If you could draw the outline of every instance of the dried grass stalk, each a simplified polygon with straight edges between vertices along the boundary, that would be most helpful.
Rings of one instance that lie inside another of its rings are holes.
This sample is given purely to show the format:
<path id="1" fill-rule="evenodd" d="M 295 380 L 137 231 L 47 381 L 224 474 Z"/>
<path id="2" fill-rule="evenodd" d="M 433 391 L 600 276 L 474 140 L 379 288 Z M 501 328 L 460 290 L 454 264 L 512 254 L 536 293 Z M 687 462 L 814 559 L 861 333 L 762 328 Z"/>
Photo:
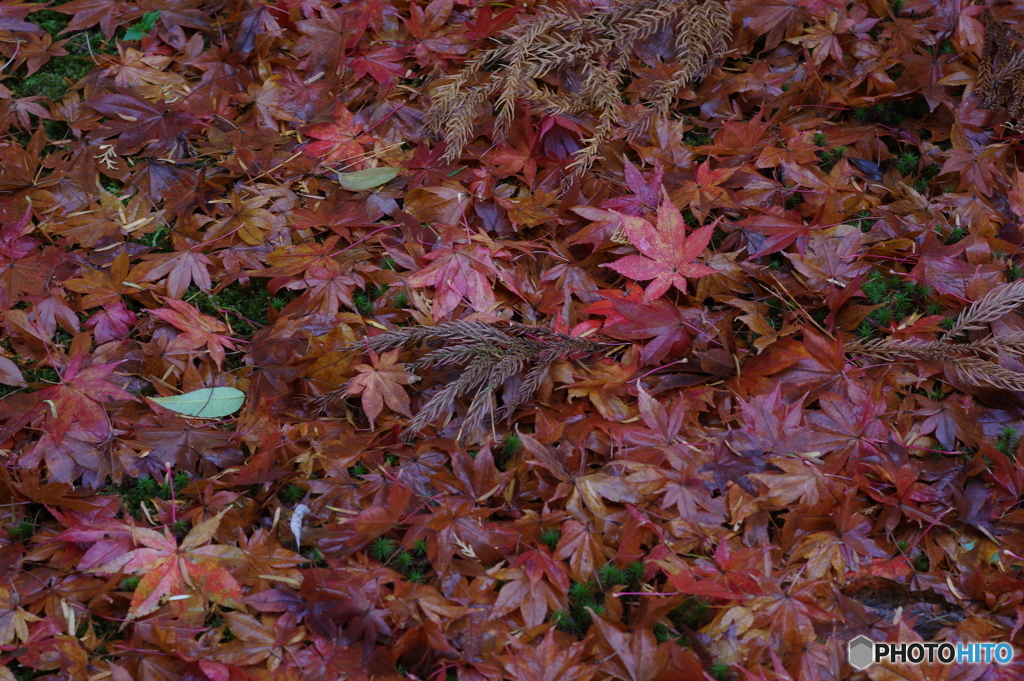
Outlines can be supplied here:
<path id="1" fill-rule="evenodd" d="M 987 337 L 967 342 L 955 342 L 948 340 L 970 331 L 984 330 L 985 325 L 1002 318 L 1024 302 L 1024 280 L 1005 285 L 993 290 L 963 310 L 942 341 L 928 341 L 914 339 L 897 339 L 887 338 L 868 341 L 854 341 L 846 346 L 849 352 L 883 362 L 914 360 L 938 361 L 950 368 L 959 379 L 970 385 L 1024 391 L 1024 375 L 982 358 L 979 354 L 994 356 L 1004 353 L 1024 357 L 1024 332 Z"/>
<path id="2" fill-rule="evenodd" d="M 983 325 L 999 319 L 1019 306 L 1024 303 L 1024 279 L 994 289 L 962 311 L 953 327 L 948 332 L 947 336 L 954 337 L 968 331 L 984 329 Z"/>
<path id="3" fill-rule="evenodd" d="M 415 433 L 452 412 L 456 398 L 473 396 L 462 426 L 462 432 L 467 435 L 477 432 L 491 419 L 491 423 L 510 418 L 516 409 L 528 400 L 542 383 L 556 360 L 577 353 L 593 353 L 608 348 L 602 343 L 584 338 L 574 338 L 545 328 L 510 322 L 497 324 L 457 321 L 430 327 L 412 327 L 398 329 L 350 344 L 344 350 L 381 352 L 402 348 L 424 346 L 432 350 L 408 366 L 414 373 L 429 369 L 461 369 L 459 376 L 430 397 L 404 430 L 408 434 Z M 497 392 L 507 380 L 522 374 L 522 383 L 514 393 L 503 393 L 503 405 L 497 408 Z"/>
<path id="4" fill-rule="evenodd" d="M 594 111 L 598 122 L 591 137 L 586 139 L 571 168 L 583 173 L 598 157 L 601 145 L 610 139 L 616 122 L 620 122 L 621 88 L 637 62 L 635 53 L 639 43 L 663 31 L 671 31 L 673 74 L 644 95 L 651 115 L 667 115 L 678 93 L 687 83 L 706 74 L 712 61 L 726 52 L 731 20 L 727 8 L 715 0 L 616 0 L 606 8 L 582 16 L 562 10 L 545 9 L 498 35 L 502 43 L 469 62 L 461 73 L 436 85 L 432 92 L 432 103 L 426 117 L 430 133 L 447 138 L 448 145 L 444 159 L 454 163 L 473 136 L 474 122 L 482 105 L 497 93 L 493 140 L 504 139 L 512 122 L 516 99 L 532 101 L 551 114 L 576 114 Z M 541 82 L 553 77 L 561 81 L 556 90 Z"/>
<path id="5" fill-rule="evenodd" d="M 983 54 L 978 66 L 977 89 L 983 100 L 982 104 L 984 108 L 992 110 L 1000 106 L 1006 106 L 1011 116 L 1018 121 L 1014 129 L 1021 127 L 1020 119 L 1024 117 L 1024 52 L 1019 45 L 1024 43 L 1024 36 L 997 19 L 990 8 L 986 8 L 981 18 L 986 28 L 986 35 Z"/>

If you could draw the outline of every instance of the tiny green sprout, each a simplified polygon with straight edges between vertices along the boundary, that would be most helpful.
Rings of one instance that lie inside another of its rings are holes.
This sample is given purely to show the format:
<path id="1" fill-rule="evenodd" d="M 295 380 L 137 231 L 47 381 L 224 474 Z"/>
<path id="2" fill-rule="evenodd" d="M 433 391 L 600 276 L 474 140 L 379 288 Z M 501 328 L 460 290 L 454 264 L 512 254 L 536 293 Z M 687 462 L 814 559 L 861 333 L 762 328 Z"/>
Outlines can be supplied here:
<path id="1" fill-rule="evenodd" d="M 403 291 L 399 291 L 394 297 L 392 301 L 392 306 L 397 309 L 405 309 L 409 306 L 407 293 Z"/>
<path id="2" fill-rule="evenodd" d="M 920 194 L 924 194 L 927 190 L 929 183 L 927 179 L 922 177 L 914 182 L 912 186 L 914 190 Z"/>
<path id="3" fill-rule="evenodd" d="M 905 0 L 894 0 L 891 2 L 891 6 L 893 13 L 898 15 L 902 9 L 905 3 Z"/>
<path id="4" fill-rule="evenodd" d="M 308 551 L 305 555 L 313 565 L 320 566 L 324 565 L 324 557 L 322 553 L 318 548 L 314 547 Z"/>
<path id="5" fill-rule="evenodd" d="M 901 175 L 907 175 L 916 170 L 921 157 L 916 152 L 908 151 L 900 154 L 896 160 L 896 167 Z"/>
<path id="6" fill-rule="evenodd" d="M 391 255 L 385 255 L 382 259 L 381 265 L 381 269 L 391 271 L 396 271 L 396 262 Z"/>
<path id="7" fill-rule="evenodd" d="M 280 311 L 288 304 L 288 300 L 282 297 L 274 296 L 269 301 L 272 308 L 276 311 Z"/>
<path id="8" fill-rule="evenodd" d="M 570 586 L 568 594 L 570 603 L 577 607 L 584 607 L 588 605 L 592 605 L 596 603 L 593 592 L 598 588 L 593 582 L 575 582 Z"/>
<path id="9" fill-rule="evenodd" d="M 136 487 L 140 494 L 147 496 L 155 496 L 159 491 L 160 486 L 159 483 L 148 475 L 142 475 L 137 479 Z"/>
<path id="10" fill-rule="evenodd" d="M 950 233 L 945 242 L 946 245 L 950 245 L 955 244 L 964 239 L 968 235 L 968 231 L 963 226 L 956 226 Z"/>
<path id="11" fill-rule="evenodd" d="M 885 277 L 880 274 L 876 271 L 872 271 L 862 284 L 862 290 L 871 304 L 882 304 L 887 299 L 889 292 L 889 284 Z"/>
<path id="12" fill-rule="evenodd" d="M 947 331 L 953 328 L 956 322 L 956 319 L 952 317 L 945 317 L 940 323 L 941 327 Z"/>
<path id="13" fill-rule="evenodd" d="M 410 570 L 406 576 L 406 580 L 411 583 L 420 584 L 426 584 L 429 580 L 425 571 L 418 569 Z"/>
<path id="14" fill-rule="evenodd" d="M 29 539 L 34 533 L 34 523 L 24 519 L 8 529 L 9 535 L 12 542 L 19 542 Z"/>
<path id="15" fill-rule="evenodd" d="M 398 547 L 396 541 L 387 537 L 379 537 L 372 541 L 369 547 L 369 555 L 380 562 L 385 562 L 394 554 Z"/>
<path id="16" fill-rule="evenodd" d="M 279 494 L 281 501 L 290 504 L 298 503 L 300 501 L 305 497 L 306 491 L 302 486 L 294 483 L 290 483 L 283 488 L 282 488 Z"/>
<path id="17" fill-rule="evenodd" d="M 189 524 L 187 520 L 183 518 L 179 518 L 173 522 L 170 529 L 172 533 L 178 536 L 183 536 L 189 531 Z"/>
<path id="18" fill-rule="evenodd" d="M 931 316 L 937 315 L 941 314 L 943 310 L 943 306 L 938 301 L 934 301 L 927 304 L 926 313 Z"/>
<path id="19" fill-rule="evenodd" d="M 598 576 L 602 584 L 607 588 L 616 585 L 623 585 L 627 584 L 626 578 L 623 570 L 613 563 L 608 563 L 598 571 Z"/>
<path id="20" fill-rule="evenodd" d="M 926 553 L 921 553 L 914 558 L 911 565 L 919 572 L 928 572 L 930 568 L 930 560 Z"/>
<path id="21" fill-rule="evenodd" d="M 786 210 L 792 210 L 797 208 L 804 203 L 803 195 L 797 193 L 786 198 L 785 205 Z"/>
<path id="22" fill-rule="evenodd" d="M 892 321 L 893 317 L 892 312 L 889 308 L 884 307 L 875 310 L 870 313 L 869 318 L 873 320 L 878 326 L 888 326 Z"/>
<path id="23" fill-rule="evenodd" d="M 704 626 L 710 618 L 711 610 L 710 606 L 708 602 L 698 598 L 694 598 L 686 601 L 678 607 L 669 613 L 669 618 L 677 628 L 681 628 L 698 629 Z"/>
<path id="24" fill-rule="evenodd" d="M 354 478 L 359 479 L 365 475 L 369 472 L 366 466 L 360 463 L 348 469 L 349 475 Z"/>
<path id="25" fill-rule="evenodd" d="M 865 320 L 857 328 L 856 332 L 858 337 L 865 340 L 869 340 L 875 337 L 875 327 L 870 322 Z"/>
<path id="26" fill-rule="evenodd" d="M 182 490 L 190 484 L 191 480 L 190 474 L 186 471 L 179 471 L 174 473 L 172 477 L 176 492 Z"/>
<path id="27" fill-rule="evenodd" d="M 893 293 L 890 300 L 890 304 L 894 313 L 900 317 L 907 315 L 914 306 L 914 302 L 909 292 L 905 290 Z"/>
<path id="28" fill-rule="evenodd" d="M 556 610 L 551 615 L 551 620 L 555 625 L 556 628 L 561 631 L 569 631 L 571 626 L 574 624 L 573 619 L 569 612 L 562 610 Z"/>
<path id="29" fill-rule="evenodd" d="M 522 440 L 519 434 L 514 432 L 510 432 L 505 437 L 501 445 L 502 453 L 505 457 L 511 457 L 518 453 L 522 445 Z"/>
<path id="30" fill-rule="evenodd" d="M 399 465 L 401 459 L 397 455 L 389 454 L 385 454 L 384 459 L 385 463 L 395 466 Z"/>
<path id="31" fill-rule="evenodd" d="M 539 538 L 540 543 L 544 544 L 552 551 L 554 551 L 558 544 L 561 538 L 561 533 L 559 530 L 552 528 L 548 528 L 542 532 Z"/>
<path id="32" fill-rule="evenodd" d="M 1020 436 L 1015 429 L 1009 426 L 1004 426 L 1001 432 L 997 438 L 996 449 L 1007 456 L 1012 456 L 1015 454 L 1021 439 Z"/>
<path id="33" fill-rule="evenodd" d="M 897 541 L 897 546 L 900 552 L 902 553 L 906 552 L 909 546 L 908 542 L 904 540 Z"/>
<path id="34" fill-rule="evenodd" d="M 816 132 L 812 134 L 812 143 L 817 146 L 822 147 L 826 146 L 828 142 L 828 139 L 826 134 L 822 132 Z"/>
<path id="35" fill-rule="evenodd" d="M 414 542 L 412 547 L 410 551 L 418 556 L 425 556 L 427 552 L 427 543 L 426 539 L 420 539 Z"/>
<path id="36" fill-rule="evenodd" d="M 1024 274 L 1024 270 L 1020 266 L 1015 263 L 1011 263 L 1011 264 L 1007 269 L 1007 277 L 1009 281 L 1015 281 L 1021 278 Z"/>
<path id="37" fill-rule="evenodd" d="M 858 107 L 854 109 L 854 117 L 860 122 L 867 122 L 870 117 L 870 113 L 868 108 L 864 107 Z"/>
<path id="38" fill-rule="evenodd" d="M 446 673 L 446 681 L 458 681 L 458 672 L 454 669 L 449 669 Z"/>
<path id="39" fill-rule="evenodd" d="M 855 225 L 859 227 L 862 232 L 869 232 L 874 225 L 875 219 L 872 219 L 872 210 L 864 209 L 855 214 L 857 219 L 853 221 Z"/>
<path id="40" fill-rule="evenodd" d="M 373 316 L 374 310 L 374 302 L 370 295 L 363 291 L 355 291 L 352 297 L 354 307 L 362 316 L 367 317 Z"/>
<path id="41" fill-rule="evenodd" d="M 664 643 L 668 641 L 673 637 L 667 625 L 661 623 L 657 623 L 652 628 L 652 630 L 658 643 Z"/>
<path id="42" fill-rule="evenodd" d="M 412 554 L 407 551 L 402 551 L 395 556 L 393 563 L 398 570 L 404 571 L 411 567 L 415 559 Z"/>
<path id="43" fill-rule="evenodd" d="M 138 586 L 141 580 L 141 576 L 132 576 L 126 578 L 122 581 L 120 585 L 123 590 L 128 591 L 134 591 Z"/>
<path id="44" fill-rule="evenodd" d="M 624 571 L 627 583 L 632 584 L 640 582 L 643 578 L 646 571 L 644 564 L 640 561 L 634 561 L 627 565 Z"/>
<path id="45" fill-rule="evenodd" d="M 711 665 L 708 669 L 709 675 L 717 681 L 727 681 L 730 677 L 730 664 L 719 662 Z M 896 1 L 902 3 L 902 0 L 898 0 Z"/>

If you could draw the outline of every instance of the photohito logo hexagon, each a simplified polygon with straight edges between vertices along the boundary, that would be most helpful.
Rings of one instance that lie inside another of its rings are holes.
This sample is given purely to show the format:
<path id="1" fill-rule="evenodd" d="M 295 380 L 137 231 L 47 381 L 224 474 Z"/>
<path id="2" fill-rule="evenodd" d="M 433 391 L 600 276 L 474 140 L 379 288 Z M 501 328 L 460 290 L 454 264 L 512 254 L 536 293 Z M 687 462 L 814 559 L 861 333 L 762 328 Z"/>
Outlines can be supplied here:
<path id="1" fill-rule="evenodd" d="M 873 662 L 874 652 L 874 642 L 864 636 L 860 636 L 848 642 L 848 657 L 850 664 L 858 670 L 862 670 L 868 666 Z"/>

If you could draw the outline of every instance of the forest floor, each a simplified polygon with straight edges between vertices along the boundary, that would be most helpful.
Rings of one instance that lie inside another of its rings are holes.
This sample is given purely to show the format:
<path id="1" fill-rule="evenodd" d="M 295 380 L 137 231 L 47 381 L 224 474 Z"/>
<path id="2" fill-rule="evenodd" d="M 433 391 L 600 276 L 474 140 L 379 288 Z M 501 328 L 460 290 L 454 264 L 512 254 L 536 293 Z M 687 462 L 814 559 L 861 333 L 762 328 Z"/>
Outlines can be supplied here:
<path id="1" fill-rule="evenodd" d="M 165 680 L 683 681 L 988 680 L 1024 678 L 1024 360 L 1024 197 L 1020 5 L 939 0 L 634 0 L 616 5 L 455 0 L 78 0 L 44 3 L 1 0 L 0 26 L 0 679 Z M 858 672 L 847 658 L 847 642 L 862 635 L 879 642 L 1008 642 L 1020 653 L 1008 664 L 877 662 Z"/>

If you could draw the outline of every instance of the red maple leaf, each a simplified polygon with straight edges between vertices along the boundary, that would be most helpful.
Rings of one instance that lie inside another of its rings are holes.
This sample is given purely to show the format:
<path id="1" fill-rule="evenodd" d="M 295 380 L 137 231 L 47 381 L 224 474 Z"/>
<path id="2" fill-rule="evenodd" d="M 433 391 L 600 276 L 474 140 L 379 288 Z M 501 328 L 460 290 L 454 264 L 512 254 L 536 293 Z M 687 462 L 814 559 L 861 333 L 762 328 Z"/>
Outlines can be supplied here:
<path id="1" fill-rule="evenodd" d="M 685 233 L 685 224 L 681 214 L 665 193 L 661 207 L 658 211 L 657 226 L 641 218 L 621 214 L 625 233 L 642 255 L 630 255 L 606 266 L 636 281 L 653 280 L 645 290 L 644 301 L 649 302 L 663 296 L 673 284 L 680 292 L 686 293 L 686 277 L 699 277 L 717 273 L 715 269 L 693 262 L 703 251 L 710 241 L 715 224 L 706 225 L 696 230 L 687 237 Z"/>
<path id="2" fill-rule="evenodd" d="M 352 113 L 340 103 L 335 106 L 334 123 L 324 123 L 311 126 L 305 130 L 304 134 L 317 140 L 308 144 L 304 150 L 307 156 L 321 159 L 323 163 L 360 158 L 364 153 L 363 145 L 373 142 L 372 136 L 361 134 L 362 126 L 357 124 Z"/>
<path id="3" fill-rule="evenodd" d="M 242 595 L 242 588 L 224 565 L 242 563 L 244 554 L 236 547 L 224 545 L 208 545 L 227 510 L 194 526 L 179 544 L 167 530 L 163 533 L 144 527 L 134 527 L 134 540 L 142 547 L 117 557 L 112 562 L 91 571 L 103 574 L 114 574 L 122 570 L 128 574 L 140 574 L 142 578 L 134 593 L 128 615 L 130 620 L 156 611 L 165 597 L 179 603 L 194 598 L 206 597 L 224 606 L 239 608 Z"/>
<path id="4" fill-rule="evenodd" d="M 363 409 L 369 419 L 372 426 L 385 403 L 392 410 L 411 418 L 409 397 L 401 386 L 415 382 L 419 377 L 406 372 L 403 365 L 396 362 L 401 350 L 395 350 L 379 355 L 370 351 L 370 365 L 360 364 L 353 367 L 360 374 L 351 380 L 344 394 L 347 396 L 361 394 Z"/>
<path id="5" fill-rule="evenodd" d="M 164 302 L 172 309 L 161 308 L 150 311 L 152 315 L 172 325 L 183 333 L 173 340 L 171 348 L 191 351 L 206 346 L 219 369 L 225 357 L 225 350 L 236 350 L 234 339 L 219 332 L 228 331 L 228 327 L 222 322 L 211 316 L 203 314 L 186 302 L 165 297 Z"/>
<path id="6" fill-rule="evenodd" d="M 101 440 L 110 435 L 110 422 L 103 405 L 120 400 L 137 400 L 134 396 L 107 380 L 119 362 L 106 363 L 83 367 L 86 356 L 83 347 L 80 352 L 73 353 L 63 375 L 63 380 L 59 384 L 39 391 L 32 396 L 48 405 L 46 412 L 50 421 L 46 429 L 55 441 L 60 441 L 75 422 L 81 429 Z"/>

